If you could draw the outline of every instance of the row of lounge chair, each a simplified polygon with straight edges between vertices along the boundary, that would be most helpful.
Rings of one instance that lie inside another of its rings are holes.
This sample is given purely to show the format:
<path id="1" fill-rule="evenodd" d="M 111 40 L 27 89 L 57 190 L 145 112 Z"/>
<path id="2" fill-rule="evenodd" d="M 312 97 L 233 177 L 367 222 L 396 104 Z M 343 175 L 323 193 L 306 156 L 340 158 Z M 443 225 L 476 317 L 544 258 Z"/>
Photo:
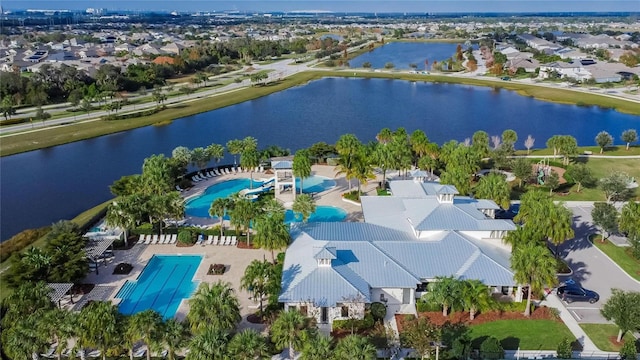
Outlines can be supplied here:
<path id="1" fill-rule="evenodd" d="M 209 235 L 206 240 L 204 236 L 201 235 L 195 245 L 203 245 L 201 246 L 210 245 L 233 246 L 237 246 L 237 236 L 223 236 L 221 237 L 217 236 Z"/>
<path id="2" fill-rule="evenodd" d="M 145 235 L 141 234 L 138 241 L 138 244 L 146 244 L 144 245 L 153 244 L 151 245 L 158 244 L 175 244 L 177 240 L 177 234 Z"/>

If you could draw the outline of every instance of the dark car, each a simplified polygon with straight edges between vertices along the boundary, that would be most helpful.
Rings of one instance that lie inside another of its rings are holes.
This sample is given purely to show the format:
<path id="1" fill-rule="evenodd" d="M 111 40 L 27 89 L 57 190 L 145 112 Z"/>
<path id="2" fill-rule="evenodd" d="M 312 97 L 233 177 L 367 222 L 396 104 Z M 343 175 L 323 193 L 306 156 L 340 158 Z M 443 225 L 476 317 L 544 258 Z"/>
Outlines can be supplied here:
<path id="1" fill-rule="evenodd" d="M 556 293 L 560 298 L 568 303 L 575 301 L 586 301 L 592 304 L 599 300 L 599 295 L 595 292 L 591 290 L 585 289 L 577 285 L 566 285 L 558 288 Z"/>
<path id="2" fill-rule="evenodd" d="M 512 204 L 507 210 L 503 210 L 501 209 L 496 211 L 495 214 L 495 218 L 498 219 L 505 219 L 512 220 L 519 212 L 519 210 L 520 204 Z"/>

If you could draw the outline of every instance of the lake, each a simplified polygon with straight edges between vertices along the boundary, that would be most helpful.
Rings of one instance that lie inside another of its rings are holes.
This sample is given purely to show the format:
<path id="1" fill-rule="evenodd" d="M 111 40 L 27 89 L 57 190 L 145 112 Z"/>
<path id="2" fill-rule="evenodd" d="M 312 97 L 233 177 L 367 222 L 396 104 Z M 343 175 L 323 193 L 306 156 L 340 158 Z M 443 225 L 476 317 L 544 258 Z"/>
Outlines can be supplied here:
<path id="1" fill-rule="evenodd" d="M 273 144 L 296 150 L 320 141 L 334 143 L 342 133 L 355 133 L 362 142 L 374 140 L 377 132 L 384 127 L 404 127 L 410 132 L 421 128 L 431 140 L 441 144 L 452 139 L 462 141 L 478 130 L 485 130 L 491 135 L 498 135 L 510 127 L 520 135 L 516 147 L 522 149 L 524 139 L 530 134 L 536 139 L 535 147 L 543 147 L 548 138 L 556 134 L 572 134 L 580 145 L 592 145 L 597 132 L 604 130 L 609 132 L 617 143 L 623 130 L 631 128 L 640 129 L 640 117 L 594 107 L 582 107 L 545 102 L 522 96 L 510 91 L 481 87 L 381 79 L 326 78 L 251 101 L 177 120 L 166 126 L 152 126 L 41 150 L 0 158 L 0 235 L 3 240 L 26 228 L 43 226 L 61 219 L 68 219 L 89 208 L 111 198 L 108 186 L 121 176 L 141 172 L 142 160 L 152 154 L 163 153 L 169 155 L 176 146 L 198 147 L 216 143 L 224 144 L 230 139 L 252 136 L 258 138 L 260 148 Z M 227 156 L 222 163 L 232 163 L 234 158 Z"/>
<path id="2" fill-rule="evenodd" d="M 425 70 L 425 60 L 428 60 L 430 70 L 434 60 L 440 62 L 454 56 L 458 44 L 454 43 L 398 42 L 392 42 L 363 54 L 349 61 L 350 67 L 355 68 L 361 68 L 364 62 L 370 62 L 373 69 L 380 69 L 384 68 L 386 63 L 393 63 L 396 69 L 410 69 L 410 64 L 416 64 L 418 70 Z M 463 51 L 468 47 L 463 45 Z"/>

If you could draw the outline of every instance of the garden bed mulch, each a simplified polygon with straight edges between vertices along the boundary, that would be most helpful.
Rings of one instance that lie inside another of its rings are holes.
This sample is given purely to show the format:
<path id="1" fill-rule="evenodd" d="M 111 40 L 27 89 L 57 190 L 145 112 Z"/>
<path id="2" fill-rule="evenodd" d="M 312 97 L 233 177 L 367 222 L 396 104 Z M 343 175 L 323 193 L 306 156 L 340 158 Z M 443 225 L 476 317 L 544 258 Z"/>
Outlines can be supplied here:
<path id="1" fill-rule="evenodd" d="M 450 313 L 447 317 L 443 316 L 441 311 L 435 312 L 424 312 L 418 313 L 418 317 L 427 317 L 431 323 L 437 326 L 441 326 L 447 323 L 455 324 L 460 323 L 468 325 L 476 325 L 501 320 L 522 320 L 527 319 L 538 320 L 543 319 L 560 321 L 552 312 L 549 308 L 544 306 L 535 309 L 529 318 L 525 317 L 522 312 L 508 311 L 500 311 L 496 310 L 484 312 L 476 315 L 474 320 L 470 320 L 468 312 L 459 312 Z M 395 316 L 399 332 L 401 332 L 406 322 L 413 318 L 411 315 L 401 314 L 396 314 Z"/>

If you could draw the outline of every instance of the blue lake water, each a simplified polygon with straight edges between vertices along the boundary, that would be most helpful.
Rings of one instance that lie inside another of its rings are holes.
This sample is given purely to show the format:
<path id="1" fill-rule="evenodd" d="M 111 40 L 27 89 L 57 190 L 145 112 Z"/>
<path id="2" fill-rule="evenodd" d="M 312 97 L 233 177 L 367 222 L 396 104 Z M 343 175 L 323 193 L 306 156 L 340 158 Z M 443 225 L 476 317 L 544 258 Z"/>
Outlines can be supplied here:
<path id="1" fill-rule="evenodd" d="M 354 133 L 363 142 L 372 141 L 383 126 L 393 129 L 402 126 L 410 132 L 416 129 L 424 129 L 429 139 L 440 144 L 452 139 L 462 141 L 478 130 L 485 130 L 491 135 L 497 135 L 509 127 L 520 135 L 515 147 L 522 149 L 524 139 L 530 134 L 536 139 L 535 147 L 543 147 L 548 138 L 556 134 L 569 134 L 575 137 L 580 145 L 593 145 L 596 134 L 603 129 L 612 134 L 616 143 L 620 144 L 620 133 L 629 128 L 640 129 L 640 117 L 594 107 L 582 107 L 544 102 L 521 96 L 514 92 L 483 87 L 403 81 L 399 80 L 326 78 L 254 100 L 178 120 L 166 126 L 152 126 L 41 150 L 0 158 L 0 239 L 6 239 L 23 229 L 48 225 L 60 219 L 68 219 L 87 209 L 111 198 L 108 186 L 122 176 L 140 172 L 144 158 L 157 153 L 171 154 L 172 149 L 178 146 L 197 147 L 217 143 L 224 144 L 230 139 L 252 136 L 258 139 L 260 148 L 275 144 L 295 151 L 319 141 L 333 143 L 344 133 Z M 233 157 L 227 156 L 222 163 L 233 164 Z"/>
<path id="2" fill-rule="evenodd" d="M 374 69 L 383 69 L 386 63 L 393 63 L 396 69 L 409 69 L 412 63 L 416 64 L 418 70 L 425 70 L 425 61 L 428 60 L 428 69 L 431 69 L 434 60 L 440 62 L 454 56 L 457 47 L 457 43 L 417 43 L 393 42 L 361 55 L 349 61 L 350 67 L 357 68 L 362 67 L 362 63 L 369 62 Z M 463 44 L 463 50 L 467 50 Z"/>

